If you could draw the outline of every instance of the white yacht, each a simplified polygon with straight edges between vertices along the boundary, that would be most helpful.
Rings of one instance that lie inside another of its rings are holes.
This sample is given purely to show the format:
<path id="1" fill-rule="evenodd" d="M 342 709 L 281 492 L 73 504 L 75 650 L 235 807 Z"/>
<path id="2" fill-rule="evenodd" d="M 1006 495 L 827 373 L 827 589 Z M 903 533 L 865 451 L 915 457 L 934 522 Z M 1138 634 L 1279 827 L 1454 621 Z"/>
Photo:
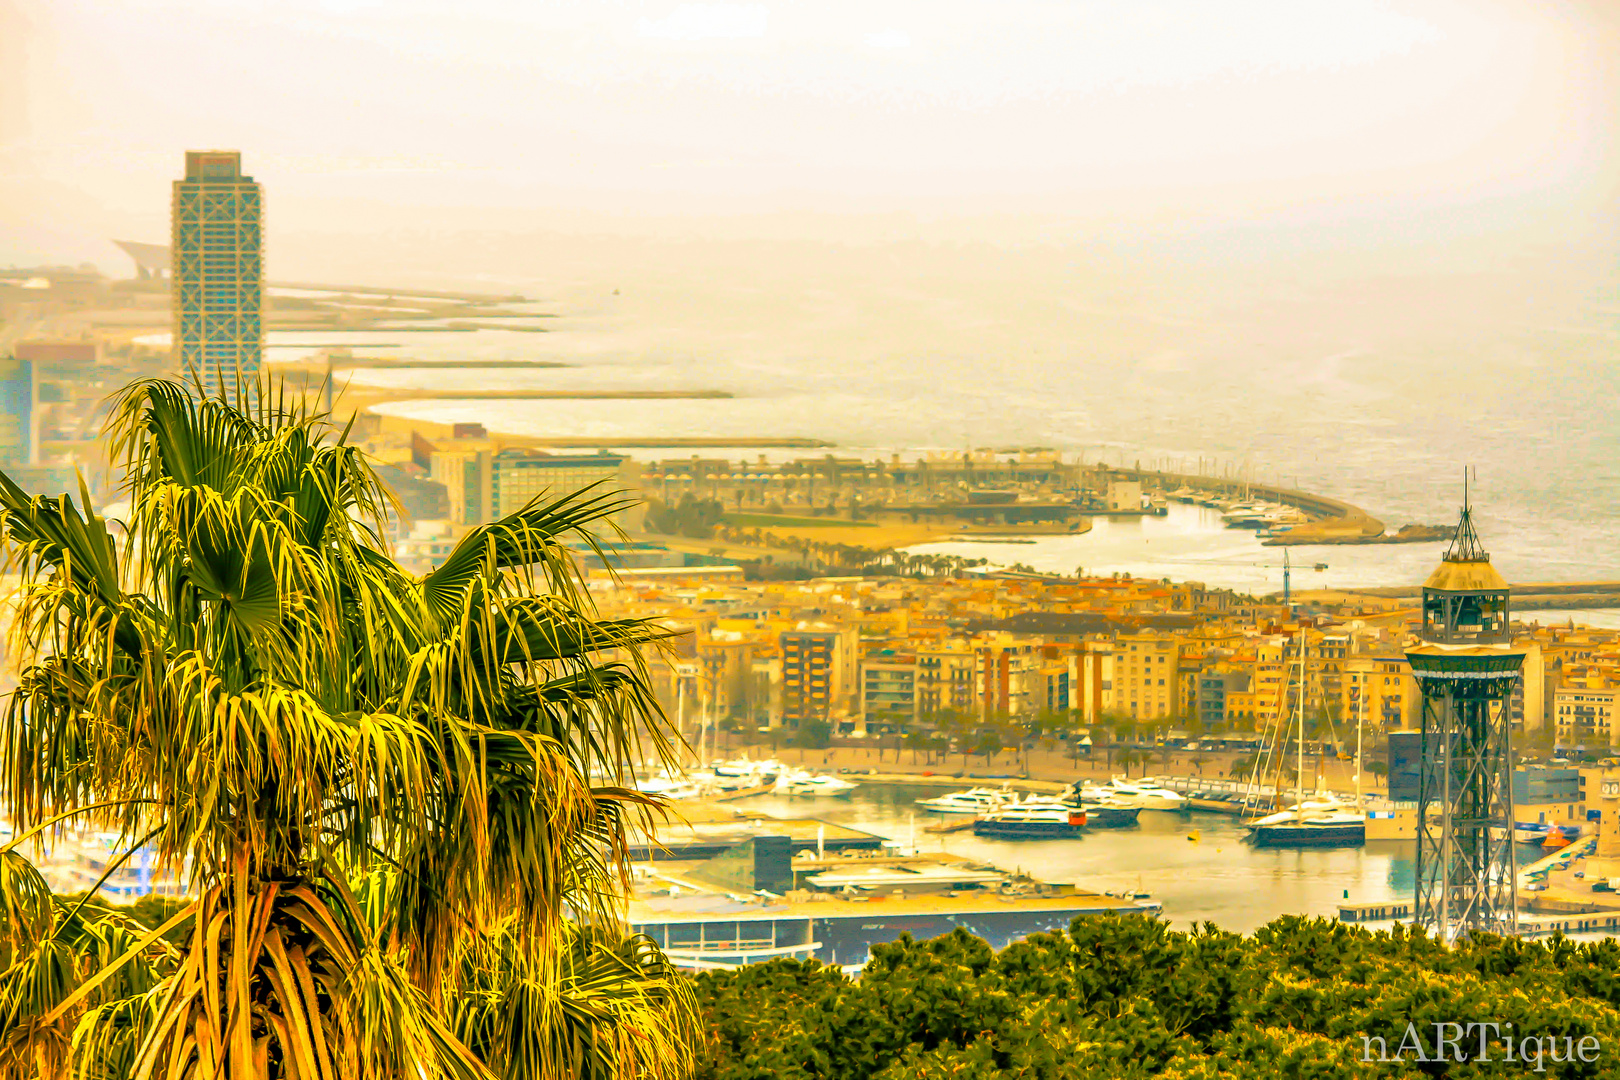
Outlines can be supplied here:
<path id="1" fill-rule="evenodd" d="M 936 813 L 955 814 L 982 814 L 1007 804 L 1013 800 L 1008 791 L 977 787 L 966 791 L 955 792 L 935 797 L 916 800 L 916 805 Z"/>
<path id="2" fill-rule="evenodd" d="M 1276 508 L 1269 504 L 1256 502 L 1233 506 L 1221 514 L 1224 525 L 1230 528 L 1255 528 L 1265 523 L 1265 516 Z"/>
<path id="3" fill-rule="evenodd" d="M 1041 838 L 1078 836 L 1083 832 L 1087 823 L 1087 810 L 1077 806 L 1069 806 L 1053 797 L 1037 797 L 991 810 L 973 821 L 974 835 L 1007 838 Z"/>
<path id="4" fill-rule="evenodd" d="M 712 771 L 719 777 L 728 777 L 748 780 L 754 783 L 768 783 L 773 781 L 783 768 L 780 762 L 773 759 L 756 761 L 744 757 L 730 761 L 717 763 L 712 766 Z"/>
<path id="5" fill-rule="evenodd" d="M 1322 807 L 1306 800 L 1295 807 L 1283 810 L 1248 823 L 1251 841 L 1259 847 L 1322 847 L 1361 846 L 1365 839 L 1365 814 L 1360 810 L 1342 805 L 1335 808 Z"/>
<path id="6" fill-rule="evenodd" d="M 667 777 L 656 777 L 651 779 L 638 781 L 635 788 L 642 793 L 677 801 L 702 797 L 708 793 L 701 784 L 691 779 L 675 779 Z"/>
<path id="7" fill-rule="evenodd" d="M 846 797 L 859 785 L 834 776 L 810 774 L 807 770 L 784 770 L 777 778 L 774 787 L 775 793 L 793 796 L 826 797 Z"/>
<path id="8" fill-rule="evenodd" d="M 1181 812 L 1190 812 L 1190 805 L 1186 797 L 1149 779 L 1131 781 L 1115 776 L 1104 789 L 1111 791 L 1116 801 L 1126 806 L 1134 806 L 1141 809 Z"/>
<path id="9" fill-rule="evenodd" d="M 1136 824 L 1141 806 L 1121 800 L 1113 788 L 1097 786 L 1089 781 L 1075 783 L 1061 799 L 1067 805 L 1081 805 L 1088 813 L 1088 827 L 1099 828 L 1117 828 Z"/>

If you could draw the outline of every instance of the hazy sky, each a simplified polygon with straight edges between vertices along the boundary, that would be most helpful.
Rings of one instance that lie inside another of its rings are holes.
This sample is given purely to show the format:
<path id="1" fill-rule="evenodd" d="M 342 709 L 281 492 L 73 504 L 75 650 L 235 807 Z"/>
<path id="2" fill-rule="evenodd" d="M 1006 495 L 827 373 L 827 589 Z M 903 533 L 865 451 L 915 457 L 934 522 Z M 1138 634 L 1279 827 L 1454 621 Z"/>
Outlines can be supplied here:
<path id="1" fill-rule="evenodd" d="M 187 148 L 238 147 L 267 190 L 273 252 L 304 263 L 333 238 L 406 232 L 454 238 L 506 229 L 760 231 L 892 229 L 896 219 L 945 229 L 974 218 L 980 235 L 1027 238 L 1032 222 L 1064 220 L 1117 231 L 1240 222 L 1491 221 L 1553 239 L 1610 229 L 1616 184 L 1620 46 L 1614 0 L 860 0 L 718 3 L 458 0 L 0 0 L 0 58 L 9 74 L 0 105 L 0 262 L 90 258 L 117 265 L 104 238 L 165 239 L 169 188 Z"/>

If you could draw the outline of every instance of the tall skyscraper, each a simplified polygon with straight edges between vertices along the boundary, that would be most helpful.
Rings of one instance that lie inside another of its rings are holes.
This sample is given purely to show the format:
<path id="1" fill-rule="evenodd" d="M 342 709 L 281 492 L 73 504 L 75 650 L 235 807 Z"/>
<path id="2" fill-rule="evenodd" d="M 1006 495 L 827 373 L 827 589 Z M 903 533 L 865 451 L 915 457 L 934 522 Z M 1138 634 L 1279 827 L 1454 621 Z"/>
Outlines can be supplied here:
<path id="1" fill-rule="evenodd" d="M 255 396 L 263 348 L 262 195 L 260 185 L 242 173 L 239 151 L 187 151 L 185 179 L 173 183 L 171 293 L 174 347 L 183 376 L 199 373 L 210 396 L 223 387 L 234 400 L 239 376 L 250 397 Z"/>

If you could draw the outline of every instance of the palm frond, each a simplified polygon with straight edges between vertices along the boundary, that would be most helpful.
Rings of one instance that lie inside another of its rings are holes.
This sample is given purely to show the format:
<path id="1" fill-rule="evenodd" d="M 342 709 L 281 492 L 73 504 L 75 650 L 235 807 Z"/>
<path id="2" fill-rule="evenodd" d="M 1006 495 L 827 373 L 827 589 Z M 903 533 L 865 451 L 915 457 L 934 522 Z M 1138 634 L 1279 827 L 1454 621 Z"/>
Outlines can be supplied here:
<path id="1" fill-rule="evenodd" d="M 392 560 L 383 537 L 399 506 L 361 453 L 321 415 L 265 385 L 244 400 L 204 399 L 180 383 L 147 379 L 118 394 L 107 431 L 132 507 L 122 538 L 81 499 L 30 497 L 0 473 L 0 536 L 24 579 L 10 636 L 22 672 L 0 720 L 0 788 L 18 829 L 51 828 L 55 814 L 151 841 L 160 868 L 189 875 L 198 899 L 154 928 L 85 901 L 64 907 L 21 853 L 0 848 L 0 1080 L 41 1071 L 56 1080 L 71 1055 L 84 1077 L 200 1076 L 473 1080 L 498 1070 L 513 1076 L 676 1074 L 688 1033 L 674 1013 L 680 980 L 618 937 L 630 836 L 650 828 L 661 807 L 626 782 L 643 758 L 671 760 L 677 738 L 652 695 L 643 653 L 661 646 L 666 631 L 648 622 L 597 618 L 566 542 L 591 545 L 626 499 L 601 487 L 541 500 L 468 534 L 439 569 L 415 578 Z M 485 957 L 492 934 L 531 959 L 498 989 L 500 1036 L 470 1050 L 457 1033 L 460 1002 L 481 1000 L 467 981 L 468 957 Z"/>

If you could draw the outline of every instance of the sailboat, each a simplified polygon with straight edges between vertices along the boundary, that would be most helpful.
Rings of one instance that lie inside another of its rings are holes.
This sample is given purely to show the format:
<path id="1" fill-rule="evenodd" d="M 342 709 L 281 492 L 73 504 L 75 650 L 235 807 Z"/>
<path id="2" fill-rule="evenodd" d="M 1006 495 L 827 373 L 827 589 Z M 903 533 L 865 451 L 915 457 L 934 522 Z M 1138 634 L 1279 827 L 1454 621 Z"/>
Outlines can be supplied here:
<path id="1" fill-rule="evenodd" d="M 1308 799 L 1302 789 L 1304 760 L 1304 703 L 1306 695 L 1306 679 L 1304 653 L 1304 634 L 1301 630 L 1299 650 L 1299 683 L 1293 729 L 1298 756 L 1294 804 L 1290 807 L 1250 822 L 1248 839 L 1257 847 L 1338 847 L 1361 846 L 1365 841 L 1365 811 L 1360 807 L 1359 752 L 1357 764 L 1357 805 L 1350 807 L 1331 794 L 1315 793 Z M 1360 741 L 1360 718 L 1358 714 L 1358 753 Z"/>

